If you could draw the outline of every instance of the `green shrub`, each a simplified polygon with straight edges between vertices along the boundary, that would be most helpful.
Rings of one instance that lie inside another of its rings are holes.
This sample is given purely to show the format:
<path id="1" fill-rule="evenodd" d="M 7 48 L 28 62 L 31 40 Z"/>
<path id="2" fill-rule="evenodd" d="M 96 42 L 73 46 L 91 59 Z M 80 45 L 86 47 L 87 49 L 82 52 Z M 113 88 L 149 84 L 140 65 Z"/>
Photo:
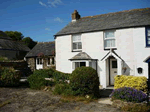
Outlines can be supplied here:
<path id="1" fill-rule="evenodd" d="M 59 94 L 59 95 L 64 93 L 65 90 L 69 88 L 69 85 L 67 84 L 57 84 L 56 83 L 55 88 L 53 92 L 55 94 Z"/>
<path id="2" fill-rule="evenodd" d="M 54 71 L 54 70 L 50 68 L 50 69 L 35 70 L 32 75 L 29 76 L 27 80 L 28 80 L 30 87 L 30 88 L 35 89 L 40 89 L 45 86 L 51 86 L 55 83 L 54 82 L 47 80 L 45 80 L 45 78 L 49 78 L 53 76 L 52 75 Z"/>
<path id="3" fill-rule="evenodd" d="M 49 69 L 45 69 L 35 70 L 33 73 L 33 74 L 38 75 L 39 75 L 45 78 L 49 78 L 52 77 L 54 71 L 55 70 L 51 68 Z"/>
<path id="4" fill-rule="evenodd" d="M 40 89 L 46 85 L 46 82 L 43 76 L 34 74 L 33 74 L 29 76 L 27 80 L 29 82 L 30 88 L 35 89 Z"/>
<path id="5" fill-rule="evenodd" d="M 138 90 L 146 91 L 147 85 L 146 80 L 147 82 L 147 78 L 143 76 L 131 76 L 121 75 L 117 75 L 115 78 L 114 88 L 116 89 L 124 87 L 130 87 L 134 88 Z"/>
<path id="6" fill-rule="evenodd" d="M 21 75 L 20 72 L 16 72 L 13 68 L 2 68 L 1 66 L 0 70 L 1 68 L 0 73 L 0 86 L 18 86 L 19 84 L 20 79 Z"/>
<path id="7" fill-rule="evenodd" d="M 96 70 L 90 67 L 78 67 L 80 68 L 76 68 L 72 73 L 72 75 L 70 75 L 70 86 L 75 96 L 76 95 L 93 95 L 94 97 L 98 97 L 99 95 L 99 80 Z"/>
<path id="8" fill-rule="evenodd" d="M 69 75 L 69 73 L 65 73 L 55 70 L 53 73 L 53 77 L 56 83 L 60 83 L 66 81 L 64 80 L 69 80 L 70 73 Z"/>
<path id="9" fill-rule="evenodd" d="M 128 87 L 124 87 L 122 88 L 121 88 L 113 90 L 113 91 L 110 96 L 112 99 L 118 99 L 124 101 L 130 102 L 134 102 L 138 103 L 144 101 L 146 99 L 147 95 L 141 91 L 139 90 L 137 90 L 133 88 Z"/>

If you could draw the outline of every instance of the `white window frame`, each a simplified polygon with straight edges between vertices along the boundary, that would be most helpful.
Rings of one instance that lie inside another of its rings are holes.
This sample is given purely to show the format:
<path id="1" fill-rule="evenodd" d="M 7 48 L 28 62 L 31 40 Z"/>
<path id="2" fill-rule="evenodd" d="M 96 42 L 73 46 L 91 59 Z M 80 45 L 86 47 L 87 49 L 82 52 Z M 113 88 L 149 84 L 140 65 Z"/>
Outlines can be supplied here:
<path id="1" fill-rule="evenodd" d="M 73 72 L 76 68 L 75 67 L 75 62 L 85 62 L 85 66 L 87 67 L 91 67 L 95 69 L 96 71 L 96 65 L 94 68 L 93 64 L 97 63 L 95 61 L 87 60 L 75 60 L 73 61 L 72 62 L 72 70 Z M 91 64 L 90 65 L 90 63 L 91 63 Z"/>
<path id="2" fill-rule="evenodd" d="M 72 35 L 72 51 L 81 51 L 82 49 L 81 34 L 75 34 L 73 35 Z M 73 43 L 77 43 L 77 49 L 74 49 L 73 47 Z M 78 38 L 79 38 L 81 39 L 75 40 L 73 38 L 75 37 L 73 36 L 78 36 Z M 78 44 L 81 43 L 81 49 L 78 49 Z"/>
<path id="3" fill-rule="evenodd" d="M 55 57 L 51 57 L 47 58 L 47 66 L 51 66 L 55 65 Z M 52 58 L 54 58 L 54 64 L 52 64 Z M 48 64 L 48 61 L 50 61 L 50 64 Z"/>
<path id="4" fill-rule="evenodd" d="M 41 58 L 37 58 L 37 65 L 42 65 L 43 64 L 43 59 Z M 38 62 L 39 59 L 39 64 Z M 42 63 L 40 63 L 41 61 Z"/>
<path id="5" fill-rule="evenodd" d="M 116 31 L 114 30 L 107 30 L 109 31 L 105 31 L 104 34 L 104 49 L 116 48 L 116 34 L 115 36 Z M 106 47 L 105 42 L 107 40 L 115 40 L 115 46 L 110 45 L 112 46 L 110 47 Z M 110 38 L 107 37 L 106 39 L 106 32 L 114 32 L 114 37 L 108 37 Z"/>

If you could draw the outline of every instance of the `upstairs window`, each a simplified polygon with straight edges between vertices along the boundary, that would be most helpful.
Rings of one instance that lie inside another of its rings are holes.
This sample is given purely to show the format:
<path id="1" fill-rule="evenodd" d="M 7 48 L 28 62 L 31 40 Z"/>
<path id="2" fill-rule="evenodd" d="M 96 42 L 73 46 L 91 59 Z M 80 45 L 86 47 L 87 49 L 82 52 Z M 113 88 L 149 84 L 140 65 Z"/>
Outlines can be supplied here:
<path id="1" fill-rule="evenodd" d="M 112 48 L 116 48 L 116 42 L 115 35 L 115 31 L 105 31 L 104 34 L 104 48 L 107 49 Z"/>
<path id="2" fill-rule="evenodd" d="M 78 51 L 82 50 L 81 36 L 82 35 L 72 35 L 72 40 L 73 42 L 72 43 L 73 51 Z"/>
<path id="3" fill-rule="evenodd" d="M 147 27 L 146 30 L 146 47 L 150 47 L 150 27 Z"/>

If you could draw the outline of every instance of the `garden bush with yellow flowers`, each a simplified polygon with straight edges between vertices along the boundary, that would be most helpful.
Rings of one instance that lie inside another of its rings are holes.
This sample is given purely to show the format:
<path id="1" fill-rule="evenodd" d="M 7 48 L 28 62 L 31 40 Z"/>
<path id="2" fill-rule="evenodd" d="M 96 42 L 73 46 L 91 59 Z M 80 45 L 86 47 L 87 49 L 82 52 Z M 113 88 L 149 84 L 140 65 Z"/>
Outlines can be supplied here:
<path id="1" fill-rule="evenodd" d="M 134 88 L 138 90 L 141 90 L 145 92 L 148 90 L 146 90 L 147 88 L 147 78 L 143 76 L 130 76 L 122 75 L 119 75 L 115 76 L 114 80 L 115 78 L 114 89 L 116 89 L 124 87 L 130 87 Z"/>

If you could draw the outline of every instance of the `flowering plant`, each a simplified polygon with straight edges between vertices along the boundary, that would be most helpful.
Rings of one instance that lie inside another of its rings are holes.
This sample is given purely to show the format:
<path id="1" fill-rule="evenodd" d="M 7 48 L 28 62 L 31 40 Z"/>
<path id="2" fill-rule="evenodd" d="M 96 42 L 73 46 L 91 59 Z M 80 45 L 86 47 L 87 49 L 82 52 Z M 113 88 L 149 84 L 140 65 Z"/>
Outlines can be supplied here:
<path id="1" fill-rule="evenodd" d="M 146 98 L 146 94 L 139 90 L 137 90 L 133 88 L 128 87 L 125 87 L 121 88 L 113 90 L 113 91 L 110 95 L 111 98 L 114 99 L 118 99 L 129 102 L 134 102 L 138 103 L 144 101 Z"/>

